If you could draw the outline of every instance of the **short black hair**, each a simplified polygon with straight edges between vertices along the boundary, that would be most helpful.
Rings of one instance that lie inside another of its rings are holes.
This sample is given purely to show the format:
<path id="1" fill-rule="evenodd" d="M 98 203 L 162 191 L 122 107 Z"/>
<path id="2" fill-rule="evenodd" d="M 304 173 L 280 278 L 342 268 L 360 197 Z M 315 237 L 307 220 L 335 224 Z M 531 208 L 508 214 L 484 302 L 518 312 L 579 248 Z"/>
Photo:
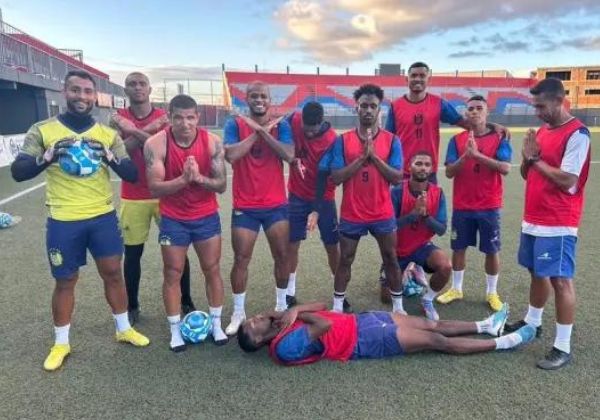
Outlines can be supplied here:
<path id="1" fill-rule="evenodd" d="M 324 111 L 323 107 L 319 102 L 312 101 L 305 104 L 302 110 L 302 120 L 304 124 L 309 125 L 320 125 L 323 121 L 324 115 Z"/>
<path id="2" fill-rule="evenodd" d="M 375 95 L 382 102 L 384 97 L 384 92 L 380 86 L 373 84 L 363 84 L 354 92 L 353 97 L 356 102 L 362 95 Z"/>
<path id="3" fill-rule="evenodd" d="M 243 351 L 248 353 L 255 352 L 260 348 L 251 338 L 250 335 L 245 332 L 244 325 L 243 325 L 238 329 L 237 336 L 238 344 Z"/>
<path id="4" fill-rule="evenodd" d="M 426 156 L 430 157 L 433 162 L 433 156 L 429 151 L 423 150 L 419 150 L 421 151 L 417 151 L 410 159 L 411 164 L 417 156 Z"/>
<path id="5" fill-rule="evenodd" d="M 87 72 L 83 70 L 71 70 L 65 75 L 64 82 L 65 86 L 71 77 L 77 77 L 91 81 L 95 89 L 96 87 L 96 82 L 92 75 Z"/>
<path id="6" fill-rule="evenodd" d="M 481 101 L 487 103 L 486 99 L 481 95 L 475 95 L 471 97 L 467 100 L 467 102 L 474 101 Z"/>
<path id="7" fill-rule="evenodd" d="M 547 78 L 540 81 L 535 86 L 530 89 L 530 93 L 535 96 L 543 94 L 556 99 L 565 97 L 565 90 L 562 81 L 556 78 Z"/>
<path id="8" fill-rule="evenodd" d="M 426 68 L 429 73 L 430 68 L 429 67 L 426 63 L 422 62 L 415 62 L 409 66 L 408 71 L 409 72 L 414 68 Z"/>
<path id="9" fill-rule="evenodd" d="M 183 94 L 179 94 L 172 99 L 169 104 L 169 112 L 172 113 L 175 108 L 180 109 L 193 109 L 197 110 L 197 104 L 195 100 L 191 96 Z"/>

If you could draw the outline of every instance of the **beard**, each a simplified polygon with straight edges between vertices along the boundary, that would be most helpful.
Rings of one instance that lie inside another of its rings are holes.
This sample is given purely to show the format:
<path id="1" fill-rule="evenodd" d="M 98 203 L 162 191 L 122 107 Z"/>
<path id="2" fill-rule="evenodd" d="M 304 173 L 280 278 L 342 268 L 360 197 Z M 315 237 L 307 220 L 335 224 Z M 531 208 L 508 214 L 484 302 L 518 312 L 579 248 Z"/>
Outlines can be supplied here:
<path id="1" fill-rule="evenodd" d="M 93 103 L 88 106 L 83 110 L 79 110 L 73 103 L 77 101 L 67 101 L 67 108 L 69 112 L 73 114 L 82 116 L 89 115 L 91 112 L 93 108 Z"/>

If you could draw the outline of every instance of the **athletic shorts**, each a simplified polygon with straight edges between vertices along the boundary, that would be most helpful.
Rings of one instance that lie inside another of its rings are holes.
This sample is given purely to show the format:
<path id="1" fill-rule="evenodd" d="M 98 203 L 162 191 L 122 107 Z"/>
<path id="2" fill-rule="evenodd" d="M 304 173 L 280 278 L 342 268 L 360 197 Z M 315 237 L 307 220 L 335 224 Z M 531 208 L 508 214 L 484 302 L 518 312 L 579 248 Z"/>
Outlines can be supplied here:
<path id="1" fill-rule="evenodd" d="M 131 200 L 121 199 L 121 205 L 119 211 L 119 217 L 124 243 L 126 245 L 140 245 L 145 243 L 148 239 L 150 229 L 152 220 L 158 225 L 160 220 L 159 205 L 158 200 Z"/>
<path id="2" fill-rule="evenodd" d="M 89 219 L 78 221 L 61 221 L 50 218 L 47 219 L 46 247 L 52 275 L 56 280 L 64 280 L 68 279 L 78 272 L 80 267 L 87 264 L 87 249 L 94 259 L 117 256 L 121 256 L 123 252 L 123 241 L 115 210 L 108 213 Z"/>
<path id="3" fill-rule="evenodd" d="M 406 257 L 398 257 L 398 264 L 403 272 L 411 262 L 423 267 L 424 271 L 431 274 L 435 271 L 427 265 L 427 260 L 431 254 L 435 251 L 440 249 L 439 247 L 430 242 L 429 242 L 419 248 L 410 255 Z"/>
<path id="4" fill-rule="evenodd" d="M 393 217 L 389 219 L 381 221 L 364 223 L 359 223 L 351 222 L 341 219 L 339 226 L 339 230 L 340 234 L 350 239 L 359 240 L 361 236 L 365 236 L 369 233 L 374 236 L 382 235 L 391 233 L 397 231 L 397 224 L 396 219 Z"/>
<path id="5" fill-rule="evenodd" d="M 161 216 L 159 232 L 159 244 L 163 246 L 177 246 L 186 247 L 193 243 L 204 241 L 213 237 L 221 234 L 221 226 L 219 214 L 216 212 L 212 214 L 195 220 L 187 221 L 182 221 L 165 216 Z"/>
<path id="6" fill-rule="evenodd" d="M 577 236 L 539 237 L 523 233 L 521 233 L 518 255 L 518 263 L 529 270 L 537 277 L 558 277 L 570 279 L 574 278 L 575 270 L 576 250 Z"/>
<path id="7" fill-rule="evenodd" d="M 357 321 L 358 340 L 352 355 L 352 359 L 376 359 L 394 356 L 402 355 L 404 352 L 397 338 L 397 326 L 394 322 L 389 312 L 374 311 L 360 313 L 356 315 Z"/>
<path id="8" fill-rule="evenodd" d="M 479 232 L 479 249 L 482 253 L 489 254 L 495 254 L 499 252 L 501 248 L 500 231 L 500 211 L 497 209 L 486 211 L 467 211 L 455 210 L 452 215 L 452 219 L 451 246 L 452 250 L 463 250 L 470 246 L 476 246 L 477 242 L 477 232 Z"/>
<path id="9" fill-rule="evenodd" d="M 232 228 L 245 228 L 259 233 L 261 226 L 265 232 L 274 224 L 283 220 L 288 220 L 288 205 L 286 204 L 274 208 L 258 209 L 232 209 Z"/>
<path id="10" fill-rule="evenodd" d="M 302 199 L 291 193 L 289 199 L 290 242 L 298 242 L 306 239 L 306 227 L 308 219 L 308 215 L 314 210 L 314 202 Z M 321 240 L 325 245 L 336 245 L 339 241 L 336 204 L 334 200 L 329 201 L 324 201 L 318 219 L 318 224 Z"/>

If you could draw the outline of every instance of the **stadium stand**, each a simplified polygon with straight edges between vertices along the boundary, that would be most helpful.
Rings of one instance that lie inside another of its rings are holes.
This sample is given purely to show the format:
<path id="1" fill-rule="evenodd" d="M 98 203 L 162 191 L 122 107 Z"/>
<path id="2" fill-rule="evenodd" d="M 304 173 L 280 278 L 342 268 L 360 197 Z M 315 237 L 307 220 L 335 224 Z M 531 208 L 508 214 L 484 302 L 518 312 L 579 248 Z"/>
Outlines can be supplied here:
<path id="1" fill-rule="evenodd" d="M 245 112 L 247 108 L 245 101 L 245 90 L 248 83 L 259 79 L 271 86 L 272 108 L 276 114 L 285 114 L 302 107 L 307 101 L 316 100 L 324 104 L 327 117 L 336 118 L 354 115 L 354 101 L 351 94 L 362 83 L 375 83 L 384 89 L 386 96 L 385 109 L 390 101 L 408 92 L 406 76 L 374 76 L 283 74 L 226 71 L 224 76 L 226 88 L 226 103 L 240 112 Z M 533 116 L 534 112 L 530 104 L 529 88 L 537 82 L 532 78 L 494 77 L 432 76 L 428 91 L 441 96 L 462 112 L 468 98 L 476 94 L 480 94 L 487 98 L 494 120 L 502 120 L 522 116 Z"/>

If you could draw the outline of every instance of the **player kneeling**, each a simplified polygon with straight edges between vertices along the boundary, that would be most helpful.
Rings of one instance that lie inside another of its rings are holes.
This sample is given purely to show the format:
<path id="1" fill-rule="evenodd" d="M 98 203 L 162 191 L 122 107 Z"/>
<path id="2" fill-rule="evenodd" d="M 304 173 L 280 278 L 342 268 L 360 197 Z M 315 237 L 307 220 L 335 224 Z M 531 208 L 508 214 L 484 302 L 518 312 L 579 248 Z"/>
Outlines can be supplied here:
<path id="1" fill-rule="evenodd" d="M 429 181 L 432 170 L 432 156 L 427 152 L 417 152 L 410 161 L 410 179 L 397 186 L 392 188 L 392 200 L 398 225 L 396 253 L 401 271 L 406 271 L 410 270 L 409 266 L 419 265 L 427 272 L 432 274 L 428 284 L 424 276 L 414 275 L 427 289 L 421 301 L 424 312 L 427 318 L 433 320 L 438 320 L 439 316 L 434 306 L 433 301 L 435 297 L 443 288 L 449 280 L 452 268 L 448 256 L 438 247 L 431 242 L 434 235 L 442 235 L 446 232 L 447 220 L 445 199 L 442 189 Z M 387 283 L 382 282 L 382 298 L 386 293 Z"/>
<path id="2" fill-rule="evenodd" d="M 535 328 L 528 324 L 513 333 L 493 339 L 482 339 L 458 337 L 462 335 L 483 334 L 497 337 L 502 333 L 508 314 L 508 304 L 503 305 L 502 310 L 479 322 L 454 321 L 433 321 L 401 314 L 375 311 L 356 314 L 346 314 L 327 311 L 324 303 L 313 303 L 294 307 L 285 312 L 269 312 L 257 315 L 244 322 L 238 332 L 238 343 L 245 352 L 252 352 L 269 344 L 269 354 L 275 362 L 288 366 L 312 363 L 322 359 L 342 361 L 361 359 L 376 359 L 426 351 L 437 351 L 453 354 L 464 354 L 511 349 L 529 342 L 535 337 Z"/>

